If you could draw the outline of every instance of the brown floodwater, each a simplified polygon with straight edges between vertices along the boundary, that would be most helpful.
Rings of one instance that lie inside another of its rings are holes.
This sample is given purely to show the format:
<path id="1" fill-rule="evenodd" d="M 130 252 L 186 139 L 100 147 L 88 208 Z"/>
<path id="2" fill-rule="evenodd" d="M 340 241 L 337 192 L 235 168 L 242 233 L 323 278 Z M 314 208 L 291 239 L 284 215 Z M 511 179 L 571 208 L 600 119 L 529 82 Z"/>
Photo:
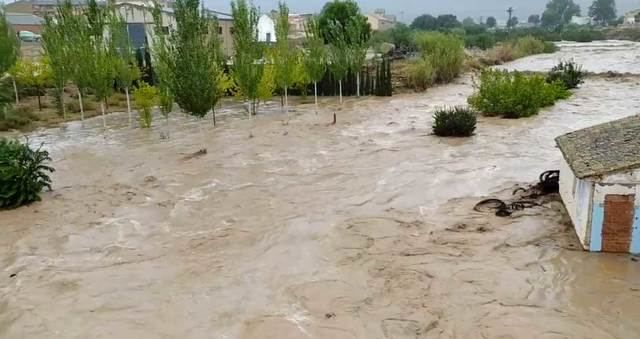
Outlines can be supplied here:
<path id="1" fill-rule="evenodd" d="M 323 99 L 318 116 L 310 103 L 292 106 L 289 121 L 274 102 L 257 117 L 246 120 L 239 105 L 227 101 L 219 111 L 219 125 L 214 128 L 210 121 L 199 124 L 176 113 L 171 121 L 171 139 L 161 139 L 165 124 L 159 118 L 151 130 L 126 127 L 127 115 L 108 115 L 109 130 L 103 131 L 100 118 L 31 134 L 31 143 L 45 142 L 55 161 L 54 191 L 43 194 L 43 201 L 19 209 L 0 212 L 0 338 L 274 338 L 361 339 L 394 338 L 639 338 L 640 330 L 640 264 L 627 255 L 591 254 L 581 250 L 559 202 L 519 212 L 510 219 L 472 211 L 474 203 L 487 196 L 508 197 L 513 186 L 532 183 L 543 170 L 558 168 L 561 156 L 552 139 L 562 133 L 640 112 L 640 77 L 630 76 L 619 78 L 590 78 L 572 97 L 528 119 L 510 120 L 480 118 L 476 135 L 465 139 L 441 139 L 430 134 L 434 107 L 464 103 L 473 90 L 471 77 L 418 94 L 348 99 L 338 112 L 334 99 Z M 188 157 L 205 143 L 208 155 Z M 335 110 L 338 124 L 328 125 Z"/>

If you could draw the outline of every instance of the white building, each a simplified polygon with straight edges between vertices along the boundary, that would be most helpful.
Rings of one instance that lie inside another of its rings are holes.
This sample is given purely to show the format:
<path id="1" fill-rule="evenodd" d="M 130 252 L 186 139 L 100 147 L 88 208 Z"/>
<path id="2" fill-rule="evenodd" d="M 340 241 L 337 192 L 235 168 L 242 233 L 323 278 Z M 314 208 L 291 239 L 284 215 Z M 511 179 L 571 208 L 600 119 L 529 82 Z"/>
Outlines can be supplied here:
<path id="1" fill-rule="evenodd" d="M 271 43 L 276 42 L 276 38 L 275 23 L 273 19 L 267 14 L 262 14 L 259 19 L 257 24 L 258 34 L 258 41 L 262 42 Z"/>
<path id="2" fill-rule="evenodd" d="M 384 9 L 377 9 L 372 13 L 366 15 L 367 20 L 371 27 L 372 31 L 384 31 L 392 28 L 396 25 L 397 21 L 395 15 L 387 15 Z"/>
<path id="3" fill-rule="evenodd" d="M 560 170 L 560 194 L 582 245 L 586 250 L 600 252 L 627 252 L 636 254 L 640 253 L 640 115 L 630 117 L 587 128 L 558 137 L 556 141 L 565 159 Z"/>
<path id="4" fill-rule="evenodd" d="M 624 22 L 624 24 L 629 25 L 634 25 L 638 23 L 640 23 L 640 10 L 636 10 L 625 13 Z"/>

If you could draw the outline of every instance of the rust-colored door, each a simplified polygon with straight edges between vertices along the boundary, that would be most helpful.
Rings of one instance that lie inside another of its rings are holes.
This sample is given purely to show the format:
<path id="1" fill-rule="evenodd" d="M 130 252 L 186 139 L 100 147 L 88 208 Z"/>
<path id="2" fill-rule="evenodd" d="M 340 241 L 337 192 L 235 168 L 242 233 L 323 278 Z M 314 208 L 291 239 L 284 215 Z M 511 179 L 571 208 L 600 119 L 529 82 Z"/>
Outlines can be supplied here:
<path id="1" fill-rule="evenodd" d="M 634 209 L 635 195 L 606 195 L 604 205 L 604 220 L 602 232 L 602 251 L 607 252 L 629 252 L 632 236 L 632 228 L 634 220 Z"/>

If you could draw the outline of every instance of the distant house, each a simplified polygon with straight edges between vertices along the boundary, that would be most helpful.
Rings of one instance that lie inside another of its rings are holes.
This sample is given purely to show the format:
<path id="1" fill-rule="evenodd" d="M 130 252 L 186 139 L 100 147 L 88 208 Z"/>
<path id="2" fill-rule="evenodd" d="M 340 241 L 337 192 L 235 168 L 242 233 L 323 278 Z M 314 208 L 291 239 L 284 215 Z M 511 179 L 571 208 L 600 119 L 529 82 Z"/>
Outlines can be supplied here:
<path id="1" fill-rule="evenodd" d="M 257 24 L 258 34 L 258 41 L 262 42 L 271 43 L 276 42 L 275 23 L 271 16 L 266 14 L 262 14 L 259 19 Z"/>
<path id="2" fill-rule="evenodd" d="M 124 2 L 116 3 L 115 7 L 117 11 L 124 19 L 127 25 L 127 29 L 133 48 L 138 49 L 152 43 L 155 30 L 152 12 L 153 8 L 151 4 L 140 1 L 136 2 Z M 204 9 L 211 15 L 216 17 L 218 21 L 218 32 L 222 45 L 223 52 L 228 56 L 233 55 L 233 41 L 232 37 L 233 25 L 233 20 L 229 14 Z M 170 31 L 176 29 L 176 24 L 174 12 L 171 7 L 164 7 L 162 11 L 163 31 L 166 35 Z"/>
<path id="3" fill-rule="evenodd" d="M 293 40 L 305 38 L 305 26 L 307 22 L 312 16 L 312 14 L 289 14 L 289 38 Z"/>
<path id="4" fill-rule="evenodd" d="M 43 24 L 44 24 L 44 19 L 30 13 L 14 13 L 6 12 L 6 18 L 9 24 L 11 25 L 14 32 L 27 31 L 39 34 L 41 33 Z"/>
<path id="5" fill-rule="evenodd" d="M 366 15 L 367 20 L 371 27 L 372 31 L 385 31 L 392 28 L 396 25 L 397 21 L 395 16 L 391 15 L 387 15 L 385 11 L 381 9 L 379 9 L 370 14 Z"/>
<path id="6" fill-rule="evenodd" d="M 640 23 L 640 10 L 633 10 L 635 11 L 630 11 L 626 13 L 625 12 L 624 20 L 624 24 L 629 25 L 635 25 Z"/>
<path id="7" fill-rule="evenodd" d="M 58 4 L 58 0 L 19 0 L 5 5 L 5 12 L 31 14 L 44 18 L 46 16 L 55 14 Z M 86 0 L 69 0 L 79 14 L 86 5 Z"/>
<path id="8" fill-rule="evenodd" d="M 591 17 L 585 16 L 573 16 L 570 21 L 572 24 L 584 26 L 585 25 L 591 25 L 593 20 L 592 19 Z"/>
<path id="9" fill-rule="evenodd" d="M 576 232 L 584 249 L 592 251 L 640 253 L 640 115 L 630 117 L 587 128 L 558 137 L 556 141 L 564 157 L 564 161 L 560 170 L 560 194 L 574 226 Z"/>

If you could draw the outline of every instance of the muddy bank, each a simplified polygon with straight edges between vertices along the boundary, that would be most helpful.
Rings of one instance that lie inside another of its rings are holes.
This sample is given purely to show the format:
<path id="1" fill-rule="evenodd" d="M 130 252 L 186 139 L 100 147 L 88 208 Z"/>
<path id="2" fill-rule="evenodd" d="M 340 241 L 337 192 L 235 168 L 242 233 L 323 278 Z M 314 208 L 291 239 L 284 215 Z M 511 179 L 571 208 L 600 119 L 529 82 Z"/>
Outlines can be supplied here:
<path id="1" fill-rule="evenodd" d="M 578 245 L 558 203 L 526 211 L 509 220 L 473 211 L 472 206 L 484 196 L 501 196 L 516 184 L 535 181 L 541 171 L 559 166 L 560 155 L 552 139 L 561 133 L 636 113 L 640 104 L 640 84 L 622 79 L 590 79 L 572 97 L 528 120 L 479 119 L 478 134 L 468 139 L 441 139 L 431 135 L 431 113 L 436 106 L 463 104 L 472 90 L 470 77 L 453 84 L 433 89 L 426 93 L 347 101 L 343 110 L 335 108 L 335 100 L 323 99 L 323 111 L 316 115 L 312 104 L 294 106 L 289 125 L 275 104 L 266 107 L 265 114 L 252 120 L 240 119 L 237 107 L 223 108 L 218 128 L 205 124 L 207 155 L 184 161 L 184 156 L 200 148 L 203 141 L 196 123 L 176 114 L 172 120 L 172 139 L 161 141 L 162 119 L 149 131 L 126 128 L 126 114 L 109 116 L 111 128 L 102 132 L 100 119 L 34 134 L 34 142 L 46 141 L 55 160 L 54 192 L 45 194 L 43 202 L 17 210 L 0 212 L 0 338 L 396 338 L 569 337 L 634 338 L 640 336 L 640 264 L 623 255 L 594 255 L 575 250 Z M 337 126 L 327 126 L 335 110 L 338 116 Z"/>

